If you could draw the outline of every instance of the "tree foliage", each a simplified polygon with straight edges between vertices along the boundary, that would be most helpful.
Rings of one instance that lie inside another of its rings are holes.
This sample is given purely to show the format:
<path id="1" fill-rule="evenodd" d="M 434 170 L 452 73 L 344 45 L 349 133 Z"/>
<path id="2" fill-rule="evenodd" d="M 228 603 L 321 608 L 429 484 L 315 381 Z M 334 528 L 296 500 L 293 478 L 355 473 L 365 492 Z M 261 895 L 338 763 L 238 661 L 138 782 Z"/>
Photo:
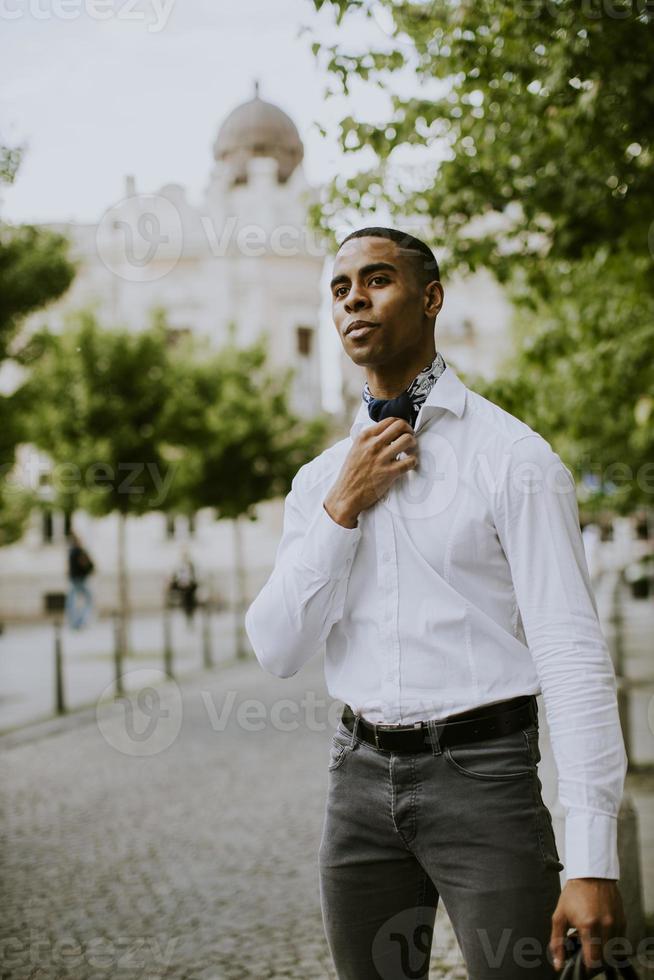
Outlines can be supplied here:
<path id="1" fill-rule="evenodd" d="M 219 518 L 256 517 L 255 505 L 261 501 L 275 498 L 286 493 L 297 470 L 323 447 L 328 427 L 321 414 L 309 420 L 299 418 L 290 407 L 289 396 L 293 369 L 277 370 L 269 366 L 267 341 L 262 336 L 257 343 L 245 349 L 230 343 L 213 353 L 198 342 L 190 344 L 177 362 L 175 387 L 179 408 L 175 423 L 177 438 L 188 450 L 183 478 L 186 505 L 191 508 L 212 507 Z"/>
<path id="2" fill-rule="evenodd" d="M 615 262 L 606 249 L 587 261 L 572 263 L 565 280 L 553 283 L 531 312 L 521 311 L 522 346 L 500 377 L 489 383 L 480 378 L 470 379 L 473 388 L 519 417 L 552 441 L 577 478 L 581 499 L 588 509 L 607 506 L 626 514 L 641 506 L 651 505 L 654 483 L 654 300 L 645 283 L 635 284 L 633 268 Z"/>
<path id="3" fill-rule="evenodd" d="M 377 162 L 349 178 L 337 176 L 312 214 L 314 224 L 333 232 L 336 219 L 354 209 L 359 226 L 383 202 L 402 226 L 417 225 L 437 251 L 446 276 L 487 268 L 504 284 L 515 304 L 515 354 L 492 383 L 470 377 L 469 384 L 540 431 L 579 473 L 599 476 L 597 501 L 624 511 L 653 500 L 646 468 L 654 447 L 654 262 L 654 10 L 641 0 L 524 0 L 513 5 L 490 0 L 438 0 L 434 3 L 403 0 L 313 0 L 316 9 L 331 7 L 339 24 L 346 18 L 385 15 L 390 26 L 383 53 L 314 44 L 315 57 L 324 60 L 337 88 L 347 93 L 355 77 L 386 90 L 390 98 L 390 117 L 380 122 L 346 116 L 340 123 L 340 144 L 345 154 L 372 148 Z M 419 167 L 395 166 L 398 149 L 420 152 Z"/>
<path id="4" fill-rule="evenodd" d="M 13 226 L 0 221 L 0 365 L 12 356 L 20 342 L 20 331 L 28 315 L 45 307 L 65 293 L 74 278 L 75 267 L 68 254 L 68 242 L 63 236 L 32 226 Z M 24 418 L 19 409 L 20 398 L 13 394 L 1 393 L 0 400 L 2 423 L 0 431 L 0 545 L 9 544 L 20 538 L 35 497 L 33 491 L 20 487 L 11 477 L 16 458 L 16 448 L 24 436 Z M 23 148 L 0 145 L 0 184 L 13 184 L 19 167 Z"/>
<path id="5" fill-rule="evenodd" d="M 369 147 L 377 154 L 378 165 L 350 179 L 336 178 L 331 188 L 331 203 L 322 212 L 328 227 L 338 208 L 386 201 L 397 216 L 419 215 L 429 219 L 433 241 L 449 253 L 449 269 L 491 268 L 504 281 L 518 262 L 536 282 L 547 263 L 558 259 L 575 260 L 605 244 L 651 259 L 648 242 L 654 209 L 654 13 L 643 4 L 617 0 L 535 0 L 510 4 L 489 0 L 441 0 L 434 2 L 374 0 L 346 3 L 336 0 L 312 0 L 317 8 L 332 5 L 340 19 L 354 13 L 371 17 L 377 7 L 384 7 L 395 25 L 389 43 L 395 60 L 386 49 L 381 67 L 376 67 L 377 51 L 344 52 L 337 46 L 313 45 L 316 53 L 345 92 L 353 75 L 388 90 L 392 104 L 391 118 L 376 124 L 348 117 L 341 122 L 340 143 L 345 154 Z M 433 151 L 424 164 L 419 187 L 390 178 L 387 164 L 395 148 L 410 145 Z M 393 73 L 405 69 L 414 73 L 416 94 L 408 97 L 393 93 Z M 471 222 L 492 213 L 505 217 L 502 233 L 471 228 Z M 423 96 L 422 89 L 437 80 L 438 95 Z"/>
<path id="6" fill-rule="evenodd" d="M 140 514 L 150 510 L 197 510 L 203 507 L 214 507 L 218 517 L 254 516 L 255 504 L 286 492 L 297 469 L 314 455 L 325 433 L 325 422 L 319 418 L 307 422 L 294 415 L 288 407 L 289 370 L 280 374 L 267 366 L 267 351 L 264 341 L 245 349 L 229 344 L 217 351 L 195 339 L 174 343 L 163 312 L 155 311 L 151 326 L 138 332 L 102 327 L 88 310 L 73 315 L 61 335 L 45 330 L 35 334 L 20 356 L 31 372 L 20 393 L 24 406 L 31 406 L 28 439 L 47 451 L 55 463 L 56 491 L 61 507 L 79 506 L 99 515 L 114 512 Z"/>
<path id="7" fill-rule="evenodd" d="M 117 512 L 127 515 L 167 508 L 168 495 L 174 492 L 175 463 L 166 457 L 173 391 L 165 328 L 160 323 L 139 331 L 102 328 L 91 311 L 85 310 L 70 315 L 67 328 L 57 335 L 45 329 L 34 334 L 21 353 L 21 362 L 29 366 L 29 377 L 19 392 L 23 404 L 29 411 L 27 439 L 47 452 L 54 464 L 55 490 L 59 504 L 69 511 L 79 506 L 97 515 Z"/>

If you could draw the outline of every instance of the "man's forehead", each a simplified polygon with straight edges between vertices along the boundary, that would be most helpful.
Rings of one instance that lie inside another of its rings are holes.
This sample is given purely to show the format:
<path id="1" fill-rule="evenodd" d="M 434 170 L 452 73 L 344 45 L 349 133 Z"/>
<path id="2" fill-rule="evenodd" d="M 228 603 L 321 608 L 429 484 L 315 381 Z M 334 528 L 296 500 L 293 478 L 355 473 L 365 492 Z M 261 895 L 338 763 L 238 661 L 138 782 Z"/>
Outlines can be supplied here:
<path id="1" fill-rule="evenodd" d="M 371 261 L 387 261 L 400 266 L 408 254 L 408 250 L 399 248 L 396 242 L 383 238 L 370 236 L 357 239 L 351 239 L 342 246 L 335 258 L 333 269 L 334 273 L 345 273 L 354 272 Z"/>

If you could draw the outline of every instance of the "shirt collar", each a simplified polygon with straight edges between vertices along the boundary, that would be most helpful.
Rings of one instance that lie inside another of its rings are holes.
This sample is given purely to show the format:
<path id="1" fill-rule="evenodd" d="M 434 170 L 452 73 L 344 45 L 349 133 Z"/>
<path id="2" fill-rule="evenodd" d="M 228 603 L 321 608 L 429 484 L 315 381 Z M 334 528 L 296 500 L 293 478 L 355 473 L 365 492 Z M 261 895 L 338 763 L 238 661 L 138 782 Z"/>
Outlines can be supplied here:
<path id="1" fill-rule="evenodd" d="M 433 386 L 421 408 L 416 423 L 416 430 L 441 409 L 449 411 L 461 419 L 465 408 L 467 388 L 449 364 Z M 369 416 L 367 403 L 363 400 L 357 412 L 350 430 L 350 438 L 355 438 L 364 427 L 378 424 Z"/>

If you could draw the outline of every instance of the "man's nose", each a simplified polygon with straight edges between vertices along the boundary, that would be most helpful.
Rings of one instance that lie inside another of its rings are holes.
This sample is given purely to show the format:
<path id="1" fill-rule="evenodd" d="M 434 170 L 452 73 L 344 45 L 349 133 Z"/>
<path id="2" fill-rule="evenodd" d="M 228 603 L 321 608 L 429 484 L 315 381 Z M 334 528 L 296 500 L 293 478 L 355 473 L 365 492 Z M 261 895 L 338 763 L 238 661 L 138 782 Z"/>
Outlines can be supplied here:
<path id="1" fill-rule="evenodd" d="M 369 303 L 366 294 L 354 288 L 349 295 L 345 304 L 345 310 L 349 313 L 362 309 Z"/>

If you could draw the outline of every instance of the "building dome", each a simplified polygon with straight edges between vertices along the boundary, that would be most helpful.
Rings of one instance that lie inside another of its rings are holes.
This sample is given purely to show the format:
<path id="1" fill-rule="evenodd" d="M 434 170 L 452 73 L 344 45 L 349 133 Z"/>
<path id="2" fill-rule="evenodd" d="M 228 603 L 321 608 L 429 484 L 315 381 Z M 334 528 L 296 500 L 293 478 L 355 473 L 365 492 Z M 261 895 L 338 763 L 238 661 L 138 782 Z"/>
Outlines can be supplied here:
<path id="1" fill-rule="evenodd" d="M 304 148 L 297 129 L 291 118 L 277 106 L 261 99 L 258 93 L 258 82 L 255 86 L 255 97 L 234 109 L 225 120 L 220 128 L 213 149 L 215 161 L 229 164 L 232 183 L 245 183 L 247 179 L 247 162 L 254 157 L 271 157 L 277 160 L 279 165 L 279 182 L 284 184 L 304 157 Z"/>

